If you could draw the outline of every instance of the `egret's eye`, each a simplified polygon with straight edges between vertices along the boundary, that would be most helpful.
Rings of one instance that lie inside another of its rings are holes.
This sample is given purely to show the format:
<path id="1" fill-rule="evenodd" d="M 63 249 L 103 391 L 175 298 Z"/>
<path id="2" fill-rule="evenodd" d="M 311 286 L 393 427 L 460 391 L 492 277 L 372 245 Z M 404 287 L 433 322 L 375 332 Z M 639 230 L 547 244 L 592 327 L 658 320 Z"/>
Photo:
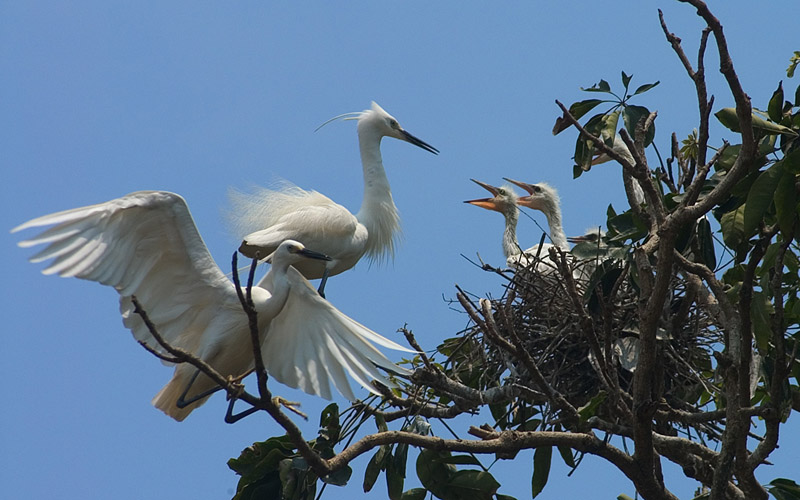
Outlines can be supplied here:
<path id="1" fill-rule="evenodd" d="M 398 122 L 394 119 L 390 119 L 389 122 L 390 127 L 394 128 L 398 128 L 399 126 Z"/>
<path id="2" fill-rule="evenodd" d="M 536 193 L 540 193 L 542 190 L 540 186 L 534 185 L 533 187 L 533 191 Z"/>
<path id="3" fill-rule="evenodd" d="M 498 194 L 500 194 L 502 196 L 506 196 L 507 194 L 507 193 L 504 189 L 500 188 L 502 189 L 498 189 Z"/>

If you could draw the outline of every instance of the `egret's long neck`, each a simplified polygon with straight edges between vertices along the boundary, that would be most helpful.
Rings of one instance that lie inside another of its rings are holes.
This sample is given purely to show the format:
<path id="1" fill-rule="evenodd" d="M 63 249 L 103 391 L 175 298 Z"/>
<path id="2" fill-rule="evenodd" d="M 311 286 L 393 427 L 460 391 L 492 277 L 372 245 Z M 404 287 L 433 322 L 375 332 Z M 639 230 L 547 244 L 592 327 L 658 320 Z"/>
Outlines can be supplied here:
<path id="1" fill-rule="evenodd" d="M 502 241 L 503 251 L 506 258 L 511 257 L 509 256 L 520 254 L 521 250 L 517 239 L 516 230 L 518 219 L 519 210 L 515 205 L 503 212 L 506 222 Z"/>
<path id="2" fill-rule="evenodd" d="M 550 236 L 553 244 L 563 250 L 569 250 L 569 245 L 562 227 L 562 221 L 561 210 L 557 203 L 551 203 L 544 212 L 548 222 L 550 232 Z"/>
<path id="3" fill-rule="evenodd" d="M 365 127 L 360 127 L 358 133 L 364 180 L 364 198 L 360 209 L 355 217 L 367 228 L 368 234 L 366 249 L 366 254 L 373 259 L 381 260 L 386 257 L 393 257 L 395 240 L 399 227 L 399 215 L 393 200 L 387 176 L 382 163 L 380 148 L 381 137 Z"/>
<path id="4" fill-rule="evenodd" d="M 258 313 L 258 320 L 260 324 L 263 321 L 271 321 L 274 317 L 278 315 L 283 308 L 289 296 L 290 287 L 287 275 L 289 264 L 285 262 L 273 262 L 271 268 L 259 284 L 268 288 L 271 295 L 264 300 L 256 302 L 256 297 L 254 293 L 253 298 L 256 303 L 256 309 Z M 254 292 L 258 287 L 253 287 Z"/>

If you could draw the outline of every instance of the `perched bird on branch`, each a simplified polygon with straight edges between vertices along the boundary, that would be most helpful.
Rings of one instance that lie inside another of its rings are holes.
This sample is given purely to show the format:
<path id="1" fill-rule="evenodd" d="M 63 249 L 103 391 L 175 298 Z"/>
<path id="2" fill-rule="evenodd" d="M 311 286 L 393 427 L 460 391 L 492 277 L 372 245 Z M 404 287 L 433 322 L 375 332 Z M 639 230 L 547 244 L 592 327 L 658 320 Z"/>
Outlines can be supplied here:
<path id="1" fill-rule="evenodd" d="M 618 154 L 632 165 L 634 165 L 635 161 L 630 151 L 620 135 L 616 133 L 612 146 L 612 150 Z M 631 183 L 633 197 L 636 203 L 640 204 L 646 202 L 643 191 L 637 180 L 633 179 Z M 599 152 L 594 155 L 591 165 L 597 165 L 611 161 L 611 157 L 605 153 Z"/>
<path id="2" fill-rule="evenodd" d="M 360 210 L 355 214 L 317 191 L 311 191 L 289 184 L 279 189 L 262 189 L 252 194 L 232 193 L 234 209 L 230 217 L 241 234 L 249 233 L 244 238 L 239 250 L 246 256 L 263 258 L 272 253 L 284 239 L 295 239 L 330 256 L 331 260 L 325 263 L 303 262 L 294 266 L 308 279 L 321 279 L 318 292 L 323 296 L 327 278 L 352 268 L 365 254 L 370 260 L 377 261 L 393 256 L 396 241 L 400 228 L 399 214 L 393 200 L 388 180 L 382 161 L 380 146 L 382 137 L 390 137 L 408 142 L 437 155 L 438 150 L 404 130 L 397 121 L 373 101 L 371 109 L 358 113 L 350 113 L 330 119 L 356 120 L 364 181 L 364 196 Z"/>
<path id="3" fill-rule="evenodd" d="M 184 199 L 177 194 L 159 191 L 140 191 L 107 202 L 39 217 L 14 228 L 11 232 L 52 225 L 40 235 L 18 243 L 23 248 L 45 243 L 46 247 L 30 259 L 33 263 L 53 259 L 43 273 L 85 279 L 114 287 L 119 294 L 123 323 L 137 339 L 164 356 L 168 352 L 155 340 L 139 314 L 135 313 L 132 296 L 140 303 L 161 336 L 169 344 L 202 359 L 224 377 L 240 377 L 254 367 L 254 355 L 247 318 L 234 285 L 213 260 L 198 231 Z M 373 379 L 391 387 L 391 382 L 376 367 L 395 373 L 407 373 L 386 358 L 371 342 L 393 349 L 409 351 L 347 317 L 319 295 L 293 266 L 308 260 L 327 261 L 327 256 L 307 250 L 301 242 L 283 241 L 269 257 L 272 267 L 257 286 L 252 287 L 252 299 L 258 315 L 258 329 L 262 340 L 261 351 L 267 371 L 279 382 L 330 399 L 330 382 L 348 399 L 355 400 L 347 375 L 372 392 L 377 393 L 370 383 Z M 153 398 L 153 405 L 180 422 L 220 387 L 190 363 L 177 364 L 172 380 Z"/>

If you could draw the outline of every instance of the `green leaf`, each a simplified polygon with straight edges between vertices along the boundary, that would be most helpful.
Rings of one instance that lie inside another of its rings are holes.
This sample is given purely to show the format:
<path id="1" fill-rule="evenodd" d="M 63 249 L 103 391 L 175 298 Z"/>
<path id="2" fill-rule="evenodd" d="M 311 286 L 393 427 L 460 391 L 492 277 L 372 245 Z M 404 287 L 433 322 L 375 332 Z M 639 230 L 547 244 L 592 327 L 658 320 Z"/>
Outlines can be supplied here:
<path id="1" fill-rule="evenodd" d="M 800 500 L 800 486 L 793 480 L 782 478 L 777 478 L 770 482 L 767 488 L 772 495 L 779 500 Z"/>
<path id="2" fill-rule="evenodd" d="M 713 238 L 710 224 L 707 217 L 702 217 L 698 220 L 697 229 L 698 245 L 700 252 L 701 261 L 712 271 L 716 269 L 716 258 Z"/>
<path id="3" fill-rule="evenodd" d="M 743 223 L 743 232 L 745 237 L 748 238 L 754 234 L 771 205 L 775 196 L 775 191 L 783 173 L 783 162 L 778 162 L 765 171 L 761 173 L 752 185 L 746 199 Z"/>
<path id="4" fill-rule="evenodd" d="M 622 82 L 625 88 L 625 92 L 627 95 L 627 92 L 629 85 L 631 79 L 633 75 L 628 75 L 623 71 L 621 72 Z"/>
<path id="5" fill-rule="evenodd" d="M 768 105 L 768 115 L 771 120 L 777 123 L 781 122 L 782 118 L 782 110 L 784 99 L 784 95 L 782 87 L 782 81 L 780 81 L 778 87 L 771 98 Z"/>
<path id="6" fill-rule="evenodd" d="M 427 449 L 423 449 L 420 453 L 417 459 L 416 466 L 417 475 L 420 482 L 424 487 L 438 497 L 443 499 L 448 492 L 448 483 L 457 470 L 454 465 L 445 463 L 441 460 L 451 457 L 449 452 L 443 452 Z"/>
<path id="7" fill-rule="evenodd" d="M 635 137 L 635 128 L 639 121 L 646 118 L 650 115 L 650 111 L 646 108 L 642 106 L 626 105 L 623 112 L 623 119 L 626 129 L 631 137 Z M 645 133 L 644 144 L 645 147 L 652 143 L 655 135 L 655 123 L 653 123 Z"/>
<path id="8" fill-rule="evenodd" d="M 800 174 L 800 150 L 794 150 L 785 156 L 782 160 L 784 164 L 786 170 L 792 173 L 796 174 Z"/>
<path id="9" fill-rule="evenodd" d="M 645 92 L 659 85 L 660 81 L 655 81 L 657 82 L 642 85 L 636 89 L 636 91 L 631 95 L 637 95 Z"/>
<path id="10" fill-rule="evenodd" d="M 370 460 L 365 470 L 363 488 L 365 493 L 371 490 L 379 475 L 381 470 L 386 469 L 386 460 L 390 455 L 391 445 L 382 445 Z"/>
<path id="11" fill-rule="evenodd" d="M 759 352 L 764 355 L 768 352 L 769 344 L 772 335 L 770 315 L 774 310 L 766 295 L 762 292 L 754 292 L 752 297 L 751 308 L 751 319 L 753 326 L 753 332 Z"/>
<path id="12" fill-rule="evenodd" d="M 576 466 L 572 449 L 566 446 L 557 446 L 558 450 L 562 458 L 567 466 L 575 470 Z"/>
<path id="13" fill-rule="evenodd" d="M 401 495 L 401 500 L 424 500 L 427 494 L 427 490 L 423 488 L 415 488 L 408 490 Z"/>
<path id="14" fill-rule="evenodd" d="M 583 406 L 578 409 L 578 413 L 581 420 L 585 421 L 596 414 L 597 408 L 605 401 L 607 397 L 607 393 L 602 390 L 596 395 L 588 402 Z"/>
<path id="15" fill-rule="evenodd" d="M 722 170 L 726 171 L 730 169 L 733 165 L 738 156 L 741 149 L 741 144 L 729 145 L 726 149 L 725 149 L 717 160 L 715 167 L 718 170 Z"/>
<path id="16" fill-rule="evenodd" d="M 342 486 L 346 485 L 350 478 L 352 474 L 352 469 L 350 466 L 346 466 L 326 476 L 320 478 L 323 482 L 337 486 Z"/>
<path id="17" fill-rule="evenodd" d="M 791 237 L 793 228 L 798 219 L 798 201 L 797 192 L 795 187 L 796 179 L 796 175 L 784 168 L 784 171 L 776 187 L 774 199 L 776 211 L 776 215 L 780 229 L 785 238 Z"/>
<path id="18" fill-rule="evenodd" d="M 440 462 L 448 464 L 465 465 L 473 465 L 480 466 L 481 464 L 479 460 L 475 457 L 471 455 L 458 455 L 454 456 L 451 456 L 440 458 Z"/>
<path id="19" fill-rule="evenodd" d="M 586 88 L 581 87 L 581 90 L 589 92 L 596 92 L 611 93 L 610 89 L 610 85 L 605 80 L 601 79 L 599 83 L 592 85 L 592 87 Z"/>
<path id="20" fill-rule="evenodd" d="M 605 100 L 595 99 L 589 99 L 587 100 L 579 101 L 572 104 L 569 108 L 569 113 L 577 120 L 593 109 L 598 105 L 604 102 L 610 102 Z M 564 130 L 570 127 L 571 123 L 567 118 L 566 112 L 562 117 L 557 118 L 556 122 L 552 131 L 553 135 L 557 135 Z"/>
<path id="21" fill-rule="evenodd" d="M 781 134 L 795 137 L 799 135 L 790 128 L 779 124 L 767 121 L 753 113 L 752 116 L 752 125 L 754 130 L 758 130 L 768 134 L 772 134 L 777 135 Z M 741 130 L 735 108 L 723 108 L 714 114 L 717 118 L 724 126 L 732 131 L 741 133 Z"/>
<path id="22" fill-rule="evenodd" d="M 287 436 L 271 438 L 263 442 L 257 442 L 242 451 L 239 457 L 230 459 L 227 463 L 230 469 L 242 477 L 239 482 L 240 487 L 250 482 L 257 481 L 270 472 L 277 472 L 280 462 L 293 454 L 294 448 Z"/>
<path id="23" fill-rule="evenodd" d="M 787 77 L 792 78 L 794 75 L 795 70 L 797 66 L 800 61 L 800 51 L 795 51 L 793 55 L 792 55 L 790 59 L 790 63 L 787 69 Z"/>
<path id="24" fill-rule="evenodd" d="M 552 446 L 545 446 L 543 447 L 538 447 L 535 449 L 533 462 L 534 468 L 532 479 L 532 498 L 535 498 L 538 494 L 542 492 L 548 480 L 550 471 L 552 452 Z"/>
<path id="25" fill-rule="evenodd" d="M 741 206 L 722 215 L 720 219 L 720 224 L 723 236 L 723 240 L 726 245 L 731 248 L 735 248 L 745 240 L 744 223 L 745 204 Z"/>
<path id="26" fill-rule="evenodd" d="M 452 475 L 447 485 L 448 493 L 459 499 L 482 500 L 490 500 L 500 486 L 491 473 L 477 470 L 461 470 Z"/>
<path id="27" fill-rule="evenodd" d="M 618 110 L 611 113 L 604 115 L 602 119 L 602 125 L 600 133 L 602 139 L 604 139 L 606 145 L 610 147 L 613 145 L 616 133 L 620 112 Z"/>
<path id="28" fill-rule="evenodd" d="M 402 473 L 394 466 L 391 460 L 386 469 L 386 474 L 387 490 L 390 500 L 398 500 L 402 497 L 404 482 L 404 472 Z"/>

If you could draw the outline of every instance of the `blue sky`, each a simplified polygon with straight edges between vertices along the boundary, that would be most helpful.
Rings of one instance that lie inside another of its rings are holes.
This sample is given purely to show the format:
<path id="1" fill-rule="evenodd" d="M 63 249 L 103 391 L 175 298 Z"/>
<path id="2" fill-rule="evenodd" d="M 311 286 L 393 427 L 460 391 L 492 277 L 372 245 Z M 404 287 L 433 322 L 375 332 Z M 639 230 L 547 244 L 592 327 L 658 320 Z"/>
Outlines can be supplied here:
<path id="1" fill-rule="evenodd" d="M 502 217 L 461 203 L 485 194 L 470 178 L 498 184 L 504 176 L 531 182 L 547 181 L 560 191 L 568 235 L 602 222 L 609 202 L 620 208 L 625 202 L 618 169 L 610 164 L 572 181 L 573 132 L 551 136 L 557 98 L 566 103 L 589 97 L 578 90 L 604 78 L 618 88 L 620 70 L 634 75 L 633 85 L 662 81 L 636 103 L 659 110 L 656 141 L 666 154 L 671 131 L 684 138 L 698 122 L 693 86 L 660 31 L 656 9 L 660 6 L 693 60 L 702 26 L 691 7 L 674 2 L 617 1 L 602 3 L 577 0 L 570 2 L 457 3 L 453 2 L 116 2 L 0 2 L 0 163 L 2 167 L 0 226 L 9 229 L 34 216 L 104 201 L 141 189 L 171 190 L 185 196 L 206 243 L 224 271 L 238 242 L 223 222 L 229 186 L 242 189 L 283 179 L 318 190 L 355 211 L 361 203 L 362 184 L 354 122 L 333 123 L 314 133 L 315 127 L 334 115 L 368 108 L 375 99 L 409 131 L 441 150 L 439 157 L 389 138 L 382 143 L 384 162 L 403 221 L 404 240 L 393 263 L 380 267 L 363 265 L 328 282 L 328 298 L 344 312 L 388 337 L 406 323 L 427 349 L 464 327 L 467 318 L 447 305 L 456 284 L 477 294 L 501 294 L 501 282 L 460 257 L 478 252 L 489 262 L 501 264 Z M 224 463 L 254 441 L 280 433 L 266 415 L 252 416 L 235 425 L 223 424 L 224 398 L 217 396 L 180 425 L 150 406 L 149 401 L 172 373 L 142 349 L 120 323 L 116 292 L 93 283 L 43 276 L 25 260 L 33 252 L 15 247 L 21 236 L 4 233 L 0 251 L 7 287 L 0 311 L 4 320 L 0 431 L 0 490 L 6 498 L 173 498 L 218 499 L 232 496 L 237 479 Z M 738 74 L 757 107 L 765 107 L 798 41 L 782 20 L 798 14 L 795 0 L 775 0 L 758 5 L 742 1 L 710 2 L 723 23 Z M 559 464 L 540 499 L 586 496 L 609 499 L 633 491 L 621 474 L 598 460 L 587 460 L 570 479 Z M 504 485 L 501 492 L 523 498 L 530 496 L 531 452 L 493 470 Z M 793 475 L 800 457 L 796 447 L 785 446 L 770 458 L 776 466 L 762 471 L 762 480 Z M 712 44 L 707 61 L 709 82 L 718 107 L 733 105 L 721 81 Z M 327 499 L 360 494 L 365 460 L 356 461 L 351 487 L 327 490 Z M 540 230 L 524 216 L 519 227 L 520 242 L 538 243 Z M 322 399 L 302 398 L 312 420 L 303 427 L 313 437 Z M 788 443 L 800 438 L 795 415 L 781 437 Z M 675 493 L 688 498 L 697 484 L 678 479 Z M 272 390 L 293 399 L 298 393 L 273 383 Z M 736 139 L 716 126 L 714 139 Z M 379 485 L 369 498 L 385 498 Z"/>

